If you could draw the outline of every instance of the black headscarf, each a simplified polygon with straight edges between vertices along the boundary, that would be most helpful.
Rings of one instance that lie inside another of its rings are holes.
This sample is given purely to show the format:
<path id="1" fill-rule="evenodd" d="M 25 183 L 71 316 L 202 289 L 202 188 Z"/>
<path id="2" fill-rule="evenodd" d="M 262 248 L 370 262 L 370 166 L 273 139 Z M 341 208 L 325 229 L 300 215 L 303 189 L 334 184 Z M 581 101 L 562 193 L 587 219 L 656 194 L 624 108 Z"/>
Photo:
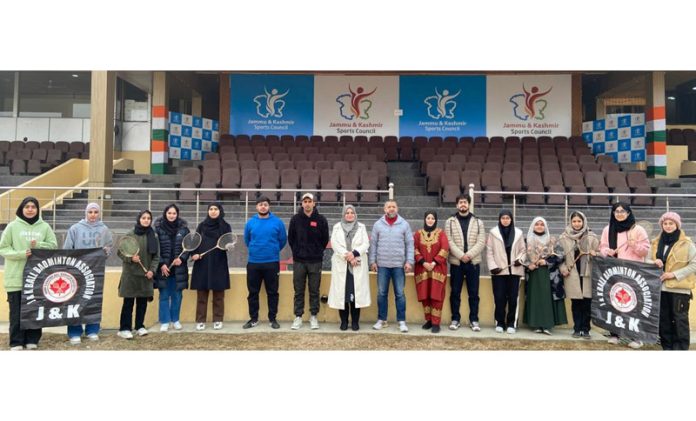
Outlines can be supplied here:
<path id="1" fill-rule="evenodd" d="M 678 229 L 671 233 L 667 233 L 663 230 L 661 233 L 656 252 L 656 257 L 664 262 L 665 262 L 674 244 L 679 238 L 682 230 Z M 667 250 L 664 248 L 667 247 Z"/>
<path id="2" fill-rule="evenodd" d="M 213 202 L 208 205 L 208 212 L 213 205 L 219 209 L 219 215 L 216 219 L 211 218 L 208 213 L 205 219 L 201 222 L 201 226 L 210 231 L 215 231 L 221 233 L 222 228 L 225 227 L 226 223 L 224 220 L 224 210 L 220 202 Z"/>
<path id="3" fill-rule="evenodd" d="M 147 252 L 150 254 L 156 254 L 158 251 L 158 245 L 156 236 L 154 231 L 152 228 L 152 213 L 148 210 L 142 210 L 138 215 L 134 229 L 134 233 L 139 236 L 143 235 L 147 235 Z M 146 213 L 150 215 L 151 219 L 150 227 L 145 227 L 140 224 L 140 220 L 142 216 Z"/>
<path id="4" fill-rule="evenodd" d="M 40 213 L 39 210 L 39 203 L 37 199 L 33 197 L 26 197 L 20 204 L 16 211 L 16 215 L 21 219 L 28 223 L 28 224 L 32 225 L 38 221 Z M 28 218 L 24 216 L 23 210 L 26 205 L 31 202 L 35 204 L 37 211 L 36 215 L 32 218 Z"/>
<path id="5" fill-rule="evenodd" d="M 160 227 L 171 236 L 176 236 L 180 225 L 180 212 L 178 207 L 174 204 L 170 204 L 165 208 L 163 212 L 162 221 Z M 172 222 L 169 221 L 167 217 L 167 211 L 172 208 L 176 209 L 177 214 L 177 218 Z"/>
<path id="6" fill-rule="evenodd" d="M 512 245 L 514 241 L 514 222 L 512 213 L 509 210 L 505 209 L 499 213 L 498 222 L 498 227 L 504 242 L 506 249 L 511 249 Z M 500 222 L 501 218 L 506 215 L 511 218 L 511 223 L 506 227 Z"/>
<path id="7" fill-rule="evenodd" d="M 617 249 L 617 233 L 624 232 L 629 230 L 635 225 L 635 218 L 628 203 L 618 202 L 612 206 L 609 227 L 609 233 L 608 237 L 609 243 L 609 248 L 613 250 Z M 627 218 L 623 221 L 619 222 L 615 217 L 614 212 L 619 206 L 629 213 Z"/>
<path id="8" fill-rule="evenodd" d="M 437 213 L 434 211 L 430 210 L 425 212 L 424 217 L 424 223 L 423 227 L 424 231 L 428 232 L 429 233 L 433 231 L 437 228 L 437 224 L 438 220 Z M 430 216 L 428 215 L 433 215 L 435 222 L 432 227 L 428 227 L 426 221 L 427 216 Z"/>

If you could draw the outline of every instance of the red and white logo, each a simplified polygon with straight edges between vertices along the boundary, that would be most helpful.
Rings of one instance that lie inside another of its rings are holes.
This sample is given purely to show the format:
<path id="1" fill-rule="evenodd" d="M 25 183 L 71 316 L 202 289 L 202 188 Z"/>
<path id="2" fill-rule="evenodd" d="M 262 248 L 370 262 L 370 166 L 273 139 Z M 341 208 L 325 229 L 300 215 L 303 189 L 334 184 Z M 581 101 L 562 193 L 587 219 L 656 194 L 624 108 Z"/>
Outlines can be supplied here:
<path id="1" fill-rule="evenodd" d="M 78 282 L 69 272 L 56 272 L 46 277 L 43 284 L 43 295 L 50 301 L 56 303 L 62 303 L 68 301 L 77 293 L 78 287 Z"/>
<path id="2" fill-rule="evenodd" d="M 624 282 L 616 282 L 611 289 L 609 295 L 612 306 L 617 310 L 623 313 L 627 313 L 633 310 L 638 304 L 637 295 L 633 288 Z"/>

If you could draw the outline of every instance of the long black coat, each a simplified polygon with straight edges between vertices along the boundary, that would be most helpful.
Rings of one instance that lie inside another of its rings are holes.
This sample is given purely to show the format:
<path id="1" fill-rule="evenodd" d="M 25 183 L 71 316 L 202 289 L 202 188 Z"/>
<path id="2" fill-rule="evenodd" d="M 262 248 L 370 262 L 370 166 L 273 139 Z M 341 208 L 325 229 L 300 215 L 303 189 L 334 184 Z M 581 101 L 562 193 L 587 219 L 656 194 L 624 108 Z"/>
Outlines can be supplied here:
<path id="1" fill-rule="evenodd" d="M 229 270 L 226 251 L 216 248 L 194 263 L 191 279 L 191 289 L 198 290 L 207 290 L 222 291 L 230 288 Z M 201 245 L 194 251 L 190 254 L 200 254 L 216 246 L 218 240 L 221 235 L 232 231 L 231 227 L 228 223 L 224 222 L 219 230 L 210 230 L 205 227 L 203 223 L 199 224 L 196 230 L 202 237 Z"/>
<path id="2" fill-rule="evenodd" d="M 159 240 L 160 258 L 158 269 L 156 273 L 157 287 L 162 289 L 167 287 L 167 278 L 162 274 L 161 269 L 164 264 L 170 267 L 173 260 L 183 251 L 182 242 L 184 237 L 190 232 L 187 222 L 183 219 L 179 219 L 179 227 L 175 236 L 171 236 L 167 231 L 162 228 L 162 218 L 155 219 L 154 227 Z M 174 268 L 174 272 L 176 279 L 176 284 L 177 290 L 187 289 L 189 278 L 187 262 L 190 253 L 186 252 L 181 255 L 182 264 Z"/>

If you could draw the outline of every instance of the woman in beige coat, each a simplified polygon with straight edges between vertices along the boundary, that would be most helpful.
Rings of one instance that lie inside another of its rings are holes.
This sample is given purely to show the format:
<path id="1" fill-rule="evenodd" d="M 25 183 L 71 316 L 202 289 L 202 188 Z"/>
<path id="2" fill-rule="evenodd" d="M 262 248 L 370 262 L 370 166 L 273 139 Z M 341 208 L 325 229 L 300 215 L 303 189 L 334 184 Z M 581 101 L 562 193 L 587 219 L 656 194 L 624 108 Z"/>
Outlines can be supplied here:
<path id="1" fill-rule="evenodd" d="M 496 332 L 501 333 L 507 328 L 507 333 L 512 334 L 516 332 L 518 313 L 519 278 L 524 276 L 524 268 L 521 263 L 526 259 L 526 249 L 522 231 L 514 227 L 512 213 L 508 210 L 502 210 L 499 215 L 498 225 L 491 229 L 487 242 L 487 264 L 492 277 L 492 281 L 495 305 Z"/>
<path id="2" fill-rule="evenodd" d="M 357 215 L 352 205 L 346 205 L 343 210 L 343 216 L 342 221 L 334 225 L 331 237 L 331 245 L 333 250 L 331 276 L 331 281 L 328 299 L 329 307 L 338 309 L 341 320 L 340 330 L 347 330 L 349 313 L 351 318 L 351 328 L 355 331 L 359 330 L 360 308 L 367 307 L 371 304 L 371 300 L 367 259 L 367 254 L 369 247 L 369 241 L 366 229 L 364 224 L 357 222 Z"/>
<path id="3" fill-rule="evenodd" d="M 595 256 L 599 251 L 599 238 L 589 228 L 586 217 L 582 212 L 576 211 L 571 213 L 569 224 L 559 238 L 564 254 L 564 259 L 560 267 L 564 280 L 566 297 L 571 299 L 571 307 L 573 316 L 574 328 L 573 337 L 579 338 L 590 339 L 591 302 L 592 298 L 591 263 L 590 256 Z"/>

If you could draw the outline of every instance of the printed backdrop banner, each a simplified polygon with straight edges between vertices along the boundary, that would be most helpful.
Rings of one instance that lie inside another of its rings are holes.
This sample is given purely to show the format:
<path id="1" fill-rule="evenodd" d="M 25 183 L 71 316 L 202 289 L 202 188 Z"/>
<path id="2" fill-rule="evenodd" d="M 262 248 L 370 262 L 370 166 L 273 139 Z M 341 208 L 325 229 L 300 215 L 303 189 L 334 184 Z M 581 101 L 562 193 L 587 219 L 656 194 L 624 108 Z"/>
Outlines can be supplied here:
<path id="1" fill-rule="evenodd" d="M 230 74 L 230 134 L 291 135 L 311 135 L 313 131 L 314 85 L 314 75 L 237 74 Z"/>
<path id="2" fill-rule="evenodd" d="M 638 114 L 619 114 L 609 115 L 605 119 L 583 122 L 583 138 L 591 148 L 594 155 L 610 155 L 616 163 L 644 162 L 646 158 L 645 135 L 645 118 L 643 113 Z"/>
<path id="3" fill-rule="evenodd" d="M 21 328 L 32 329 L 77 324 L 100 323 L 101 315 L 106 255 L 101 247 L 92 249 L 66 250 L 51 250 L 33 249 L 32 254 L 27 260 L 23 275 L 24 282 L 22 292 L 21 315 Z"/>
<path id="4" fill-rule="evenodd" d="M 661 288 L 660 276 L 662 271 L 652 264 L 608 257 L 592 256 L 592 319 L 594 324 L 620 336 L 651 343 L 656 343 L 659 332 L 659 323 Z"/>
<path id="5" fill-rule="evenodd" d="M 472 75 L 470 76 L 400 76 L 399 87 L 399 95 L 400 107 L 404 114 L 400 117 L 399 136 L 474 136 L 486 136 L 486 77 L 482 75 Z"/>
<path id="6" fill-rule="evenodd" d="M 521 136 L 571 136 L 571 75 L 521 75 L 519 76 L 487 76 L 487 97 L 486 101 L 487 113 L 487 136 Z"/>
<path id="7" fill-rule="evenodd" d="M 185 160 L 201 160 L 205 158 L 205 154 L 209 152 L 216 152 L 218 148 L 219 134 L 219 126 L 218 121 L 190 115 L 174 112 L 169 112 L 169 158 Z"/>
<path id="8" fill-rule="evenodd" d="M 395 115 L 399 107 L 399 76 L 316 76 L 314 91 L 314 134 L 319 135 L 383 136 L 399 134 L 399 127 L 398 116 Z"/>

